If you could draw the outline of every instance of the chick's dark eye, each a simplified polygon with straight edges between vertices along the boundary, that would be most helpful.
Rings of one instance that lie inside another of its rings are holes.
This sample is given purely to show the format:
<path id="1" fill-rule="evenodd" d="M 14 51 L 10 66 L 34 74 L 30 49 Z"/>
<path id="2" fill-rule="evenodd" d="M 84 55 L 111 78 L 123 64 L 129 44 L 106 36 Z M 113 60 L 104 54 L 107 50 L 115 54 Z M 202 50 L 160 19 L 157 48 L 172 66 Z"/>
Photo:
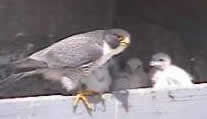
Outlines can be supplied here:
<path id="1" fill-rule="evenodd" d="M 136 70 L 137 69 L 140 69 L 141 67 L 142 66 L 137 66 Z"/>
<path id="2" fill-rule="evenodd" d="M 164 61 L 164 59 L 159 59 L 159 61 Z"/>

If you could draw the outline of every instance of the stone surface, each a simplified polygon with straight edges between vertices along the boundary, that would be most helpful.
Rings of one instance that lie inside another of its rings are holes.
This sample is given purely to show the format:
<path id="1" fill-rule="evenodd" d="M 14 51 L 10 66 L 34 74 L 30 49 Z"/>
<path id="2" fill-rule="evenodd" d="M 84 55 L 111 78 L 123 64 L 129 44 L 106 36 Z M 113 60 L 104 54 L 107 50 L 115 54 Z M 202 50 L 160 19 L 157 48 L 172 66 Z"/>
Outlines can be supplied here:
<path id="1" fill-rule="evenodd" d="M 105 94 L 104 97 L 105 103 L 91 101 L 95 103 L 95 110 L 91 112 L 88 112 L 84 105 L 81 102 L 78 106 L 74 111 L 72 103 L 74 97 L 60 96 L 45 96 L 24 98 L 8 99 L 0 100 L 0 118 L 5 119 L 55 119 L 59 118 L 64 119 L 107 119 L 105 118 L 114 119 L 138 119 L 136 118 L 145 119 L 177 119 L 182 118 L 193 119 L 197 118 L 202 119 L 206 119 L 207 113 L 206 115 L 207 95 L 207 87 L 206 83 L 201 85 L 197 85 L 191 89 L 173 89 L 162 91 L 154 91 L 150 88 L 146 89 L 128 90 L 128 97 L 125 93 L 119 92 L 115 92 L 112 94 Z"/>

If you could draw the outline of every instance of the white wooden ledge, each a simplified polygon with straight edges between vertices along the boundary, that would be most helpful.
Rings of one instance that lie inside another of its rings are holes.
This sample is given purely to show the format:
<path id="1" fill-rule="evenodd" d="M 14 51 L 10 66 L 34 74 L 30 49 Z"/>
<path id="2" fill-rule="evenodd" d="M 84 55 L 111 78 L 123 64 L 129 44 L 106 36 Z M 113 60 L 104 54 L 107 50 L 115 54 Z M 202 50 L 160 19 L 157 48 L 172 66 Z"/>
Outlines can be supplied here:
<path id="1" fill-rule="evenodd" d="M 95 112 L 88 113 L 84 105 L 81 103 L 75 111 L 74 111 L 72 103 L 72 97 L 64 96 L 45 96 L 24 98 L 10 99 L 6 99 L 0 100 L 0 119 L 207 119 L 207 84 L 197 85 L 191 89 L 174 89 L 166 91 L 154 91 L 151 89 L 144 89 L 130 90 L 128 97 L 126 93 L 121 94 L 117 93 L 113 95 L 109 94 L 105 94 L 105 106 L 101 103 L 97 103 Z M 128 112 L 126 107 L 121 104 L 126 104 L 128 101 Z"/>

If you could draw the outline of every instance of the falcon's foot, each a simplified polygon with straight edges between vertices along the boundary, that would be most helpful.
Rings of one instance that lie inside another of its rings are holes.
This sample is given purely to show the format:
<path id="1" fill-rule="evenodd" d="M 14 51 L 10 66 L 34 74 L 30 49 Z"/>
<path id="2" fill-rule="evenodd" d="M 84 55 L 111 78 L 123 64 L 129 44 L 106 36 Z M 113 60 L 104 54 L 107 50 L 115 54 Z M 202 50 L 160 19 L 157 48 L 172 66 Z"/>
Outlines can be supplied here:
<path id="1" fill-rule="evenodd" d="M 83 102 L 87 107 L 88 109 L 93 110 L 94 110 L 94 105 L 88 101 L 88 96 L 97 95 L 99 95 L 101 97 L 100 93 L 90 90 L 85 90 L 78 92 L 78 94 L 76 96 L 76 98 L 73 104 L 75 108 L 76 106 L 77 108 L 77 106 L 81 99 L 82 102 L 83 100 Z"/>

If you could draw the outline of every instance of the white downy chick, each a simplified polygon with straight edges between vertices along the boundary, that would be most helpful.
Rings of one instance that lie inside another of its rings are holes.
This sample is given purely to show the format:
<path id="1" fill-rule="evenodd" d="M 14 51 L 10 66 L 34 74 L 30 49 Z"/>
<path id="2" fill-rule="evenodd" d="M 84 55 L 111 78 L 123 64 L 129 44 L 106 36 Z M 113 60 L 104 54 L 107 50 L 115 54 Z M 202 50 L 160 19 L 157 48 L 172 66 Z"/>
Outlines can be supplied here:
<path id="1" fill-rule="evenodd" d="M 187 72 L 183 69 L 171 63 L 171 57 L 164 53 L 158 53 L 153 55 L 151 60 L 150 62 L 150 66 L 152 66 L 152 70 L 151 68 L 149 75 L 152 82 L 152 84 L 154 89 L 159 89 L 176 88 L 189 88 L 193 86 L 192 80 L 193 80 L 192 76 Z"/>

